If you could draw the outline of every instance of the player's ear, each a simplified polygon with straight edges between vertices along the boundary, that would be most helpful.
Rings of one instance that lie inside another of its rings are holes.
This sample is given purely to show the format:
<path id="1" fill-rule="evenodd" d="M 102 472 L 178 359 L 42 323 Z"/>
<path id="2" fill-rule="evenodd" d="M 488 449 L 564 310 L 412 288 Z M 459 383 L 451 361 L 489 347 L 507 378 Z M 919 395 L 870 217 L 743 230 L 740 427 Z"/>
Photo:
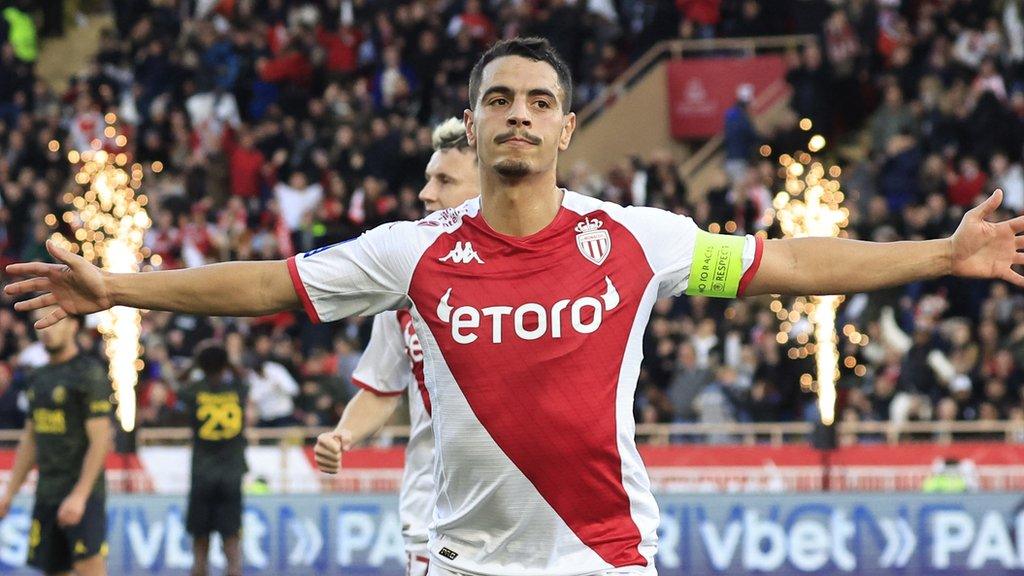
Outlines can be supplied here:
<path id="1" fill-rule="evenodd" d="M 467 137 L 467 141 L 470 146 L 475 148 L 476 144 L 475 125 L 473 117 L 473 113 L 471 109 L 464 109 L 464 119 L 463 117 Z"/>
<path id="2" fill-rule="evenodd" d="M 565 151 L 568 147 L 576 127 L 576 116 L 574 112 L 571 112 L 563 117 L 563 125 L 559 140 L 559 151 Z"/>

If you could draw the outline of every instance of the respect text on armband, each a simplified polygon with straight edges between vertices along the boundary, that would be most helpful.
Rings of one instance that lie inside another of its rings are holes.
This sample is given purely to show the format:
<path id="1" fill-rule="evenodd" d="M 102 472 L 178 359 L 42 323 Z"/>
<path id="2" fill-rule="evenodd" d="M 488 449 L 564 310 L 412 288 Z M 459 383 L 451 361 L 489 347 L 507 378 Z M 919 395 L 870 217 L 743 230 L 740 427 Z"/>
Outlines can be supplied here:
<path id="1" fill-rule="evenodd" d="M 730 261 L 732 257 L 732 250 L 726 246 L 721 246 L 717 255 L 717 260 L 714 271 L 711 290 L 716 293 L 720 293 L 725 291 Z"/>

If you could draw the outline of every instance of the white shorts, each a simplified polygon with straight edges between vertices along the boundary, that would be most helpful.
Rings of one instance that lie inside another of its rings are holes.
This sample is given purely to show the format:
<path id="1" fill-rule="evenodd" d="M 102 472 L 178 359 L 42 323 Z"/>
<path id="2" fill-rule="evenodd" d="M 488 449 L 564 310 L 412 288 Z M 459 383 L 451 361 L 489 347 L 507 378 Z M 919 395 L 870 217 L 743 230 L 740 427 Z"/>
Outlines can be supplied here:
<path id="1" fill-rule="evenodd" d="M 430 561 L 429 552 L 425 551 L 419 551 L 415 552 L 407 551 L 406 576 L 428 576 L 430 569 Z"/>

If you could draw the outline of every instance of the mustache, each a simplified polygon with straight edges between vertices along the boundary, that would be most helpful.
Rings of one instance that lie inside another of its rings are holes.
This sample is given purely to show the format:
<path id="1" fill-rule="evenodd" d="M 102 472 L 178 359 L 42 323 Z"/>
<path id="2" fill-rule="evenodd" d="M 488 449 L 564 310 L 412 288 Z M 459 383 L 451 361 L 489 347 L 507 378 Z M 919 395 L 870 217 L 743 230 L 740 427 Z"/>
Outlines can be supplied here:
<path id="1" fill-rule="evenodd" d="M 495 137 L 495 141 L 498 143 L 502 143 L 512 139 L 517 138 L 525 140 L 531 144 L 538 145 L 541 143 L 541 139 L 528 133 L 521 133 L 514 131 L 508 131 L 510 132 L 502 133 Z"/>

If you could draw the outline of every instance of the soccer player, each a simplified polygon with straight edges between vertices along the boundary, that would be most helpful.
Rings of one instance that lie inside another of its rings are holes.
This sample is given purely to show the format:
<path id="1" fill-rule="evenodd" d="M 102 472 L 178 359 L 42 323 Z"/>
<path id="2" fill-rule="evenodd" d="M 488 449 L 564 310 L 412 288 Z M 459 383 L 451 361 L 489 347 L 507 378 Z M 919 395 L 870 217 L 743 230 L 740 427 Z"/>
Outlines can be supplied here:
<path id="1" fill-rule="evenodd" d="M 470 76 L 470 108 L 463 113 L 468 138 L 479 160 L 480 198 L 416 222 L 386 223 L 355 240 L 279 261 L 217 264 L 194 269 L 113 275 L 54 245 L 47 246 L 59 263 L 10 264 L 8 274 L 30 277 L 5 287 L 10 296 L 42 292 L 16 305 L 19 311 L 60 304 L 36 324 L 44 328 L 68 316 L 120 305 L 212 315 L 259 315 L 301 306 L 315 322 L 402 308 L 410 308 L 424 355 L 424 375 L 431 402 L 435 449 L 436 507 L 430 533 L 431 574 L 536 575 L 653 574 L 659 513 L 635 443 L 632 404 L 641 358 L 641 339 L 656 298 L 685 293 L 724 297 L 765 294 L 834 294 L 863 292 L 944 275 L 1001 279 L 1024 287 L 1024 277 L 1011 268 L 1024 263 L 1023 217 L 989 223 L 1002 198 L 1001 190 L 967 213 L 951 238 L 879 244 L 835 238 L 765 240 L 704 233 L 687 217 L 651 208 L 623 207 L 564 190 L 556 186 L 557 157 L 569 145 L 576 125 L 569 68 L 545 40 L 517 38 L 496 43 L 477 62 Z"/>
<path id="2" fill-rule="evenodd" d="M 247 468 L 245 457 L 246 439 L 244 434 L 245 408 L 248 396 L 248 386 L 230 365 L 227 350 L 211 341 L 198 346 L 193 368 L 187 376 L 193 380 L 181 393 L 193 432 L 193 444 L 191 468 L 191 486 L 189 494 L 186 527 L 193 540 L 194 560 L 191 576 L 207 576 L 211 532 L 218 532 L 221 536 L 227 563 L 227 576 L 242 576 L 242 554 L 240 540 L 242 517 L 242 481 Z"/>
<path id="3" fill-rule="evenodd" d="M 425 576 L 429 565 L 428 527 L 433 511 L 433 436 L 430 420 L 431 406 L 424 378 L 423 354 L 409 310 L 382 312 L 375 317 L 370 341 L 353 375 L 353 383 L 362 388 L 347 406 L 334 432 L 320 435 L 315 450 L 318 467 L 325 473 L 336 473 L 341 464 L 341 453 L 367 438 L 386 423 L 397 406 L 402 393 L 407 390 L 410 415 L 410 435 L 406 450 L 405 466 L 400 497 L 400 514 L 407 555 L 406 576 Z M 479 194 L 476 152 L 469 146 L 462 119 L 451 118 L 434 129 L 432 141 L 434 150 L 426 169 L 426 183 L 419 195 L 429 212 L 456 207 Z"/>
<path id="4" fill-rule="evenodd" d="M 112 429 L 110 422 L 112 390 L 105 366 L 98 360 L 80 351 L 76 339 L 80 324 L 80 317 L 72 315 L 63 323 L 37 329 L 38 335 L 49 355 L 49 362 L 31 373 L 28 378 L 29 414 L 17 451 L 10 481 L 0 501 L 0 518 L 7 515 L 12 501 L 32 468 L 38 463 L 38 479 L 29 538 L 28 564 L 49 575 L 74 573 L 79 576 L 102 576 L 106 574 L 105 559 L 106 554 L 105 459 L 111 447 Z M 40 318 L 52 313 L 52 309 L 44 308 L 35 315 Z"/>

